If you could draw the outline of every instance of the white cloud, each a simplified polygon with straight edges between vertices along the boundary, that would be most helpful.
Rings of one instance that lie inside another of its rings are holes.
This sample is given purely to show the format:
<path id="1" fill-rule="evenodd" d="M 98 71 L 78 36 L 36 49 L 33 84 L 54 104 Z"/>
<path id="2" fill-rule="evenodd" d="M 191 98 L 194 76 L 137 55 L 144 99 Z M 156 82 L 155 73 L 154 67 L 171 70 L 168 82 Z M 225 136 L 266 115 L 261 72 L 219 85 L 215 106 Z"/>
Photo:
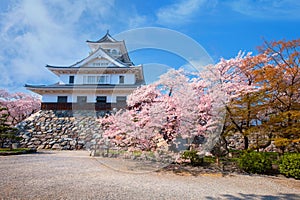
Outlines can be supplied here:
<path id="1" fill-rule="evenodd" d="M 229 1 L 225 3 L 230 6 L 233 10 L 240 13 L 244 15 L 250 16 L 254 18 L 275 19 L 294 19 L 296 20 L 300 18 L 300 12 L 299 14 L 300 6 L 300 1 L 296 0 L 260 0 L 256 1 L 248 0 L 237 0 L 233 1 Z"/>
<path id="2" fill-rule="evenodd" d="M 140 11 L 133 4 L 129 4 L 130 12 L 122 7 L 117 2 L 110 0 L 86 0 L 82 1 L 64 0 L 45 0 L 41 1 L 31 0 L 23 0 L 10 3 L 6 10 L 0 13 L 0 41 L 1 45 L 0 52 L 0 88 L 16 88 L 17 85 L 22 90 L 24 83 L 41 84 L 50 84 L 58 81 L 57 77 L 43 67 L 47 64 L 54 65 L 70 65 L 87 56 L 89 50 L 84 41 L 98 39 L 109 29 L 114 33 L 123 30 L 146 26 L 150 26 L 156 23 L 152 15 L 148 13 L 140 14 Z M 212 1 L 204 0 L 188 0 L 165 7 L 161 8 L 157 13 L 158 21 L 166 23 L 184 23 L 192 19 L 202 7 L 212 3 Z M 179 43 L 175 48 L 173 42 L 167 43 L 165 41 L 173 41 L 176 39 L 170 38 L 170 40 L 165 40 L 158 44 L 173 48 L 178 55 L 184 54 Z M 149 37 L 138 42 L 148 41 Z M 187 52 L 190 57 L 192 52 Z"/>
<path id="3" fill-rule="evenodd" d="M 14 88 L 17 84 L 22 91 L 22 86 L 26 83 L 52 83 L 58 79 L 44 68 L 45 64 L 62 65 L 70 65 L 88 55 L 88 48 L 83 41 L 90 38 L 86 24 L 91 23 L 88 19 L 93 16 L 96 19 L 101 19 L 101 17 L 106 16 L 113 5 L 113 1 L 78 1 L 62 1 L 58 0 L 46 1 L 24 0 L 12 5 L 9 10 L 1 14 L 0 19 L 0 40 L 1 44 L 0 55 L 0 81 L 1 79 L 0 87 L 9 88 Z M 99 27 L 104 28 L 106 23 L 96 20 Z M 82 28 L 79 24 L 84 25 Z"/>
<path id="4" fill-rule="evenodd" d="M 192 19 L 202 6 L 203 6 L 207 5 L 208 1 L 209 0 L 183 0 L 178 3 L 173 4 L 162 8 L 158 10 L 156 14 L 158 23 L 162 24 L 166 24 L 177 25 L 184 24 L 188 22 Z"/>
<path id="5" fill-rule="evenodd" d="M 147 23 L 149 19 L 145 16 L 141 16 L 137 14 L 133 14 L 135 15 L 131 16 L 128 22 L 128 29 L 137 28 L 147 24 Z"/>

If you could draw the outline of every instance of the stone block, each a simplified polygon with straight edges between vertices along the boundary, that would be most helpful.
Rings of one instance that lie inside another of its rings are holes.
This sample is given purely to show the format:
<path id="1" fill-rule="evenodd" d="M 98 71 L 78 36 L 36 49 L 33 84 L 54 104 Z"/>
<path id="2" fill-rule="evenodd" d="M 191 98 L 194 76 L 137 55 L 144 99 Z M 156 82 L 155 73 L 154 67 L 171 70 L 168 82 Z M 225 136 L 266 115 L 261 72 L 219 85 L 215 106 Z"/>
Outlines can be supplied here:
<path id="1" fill-rule="evenodd" d="M 40 145 L 42 142 L 39 140 L 37 140 L 32 143 L 35 145 Z"/>
<path id="2" fill-rule="evenodd" d="M 39 145 L 37 149 L 37 150 L 44 149 L 45 149 L 46 145 L 42 144 L 43 145 Z"/>
<path id="3" fill-rule="evenodd" d="M 63 148 L 57 143 L 53 144 L 53 145 L 51 149 L 54 150 L 61 150 Z"/>
<path id="4" fill-rule="evenodd" d="M 49 145 L 52 145 L 56 143 L 56 141 L 51 141 L 50 140 Z"/>

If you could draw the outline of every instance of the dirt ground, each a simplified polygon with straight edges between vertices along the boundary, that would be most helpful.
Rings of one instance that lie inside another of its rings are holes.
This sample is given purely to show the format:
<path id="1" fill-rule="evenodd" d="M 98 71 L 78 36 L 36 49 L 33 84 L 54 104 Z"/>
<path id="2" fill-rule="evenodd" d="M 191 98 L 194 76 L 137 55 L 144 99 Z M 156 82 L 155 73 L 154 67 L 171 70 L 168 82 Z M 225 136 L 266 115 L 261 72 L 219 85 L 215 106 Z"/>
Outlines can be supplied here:
<path id="1" fill-rule="evenodd" d="M 148 163 L 142 163 L 110 158 L 98 158 L 90 157 L 88 151 L 44 151 L 34 154 L 8 156 L 0 156 L 0 199 L 144 199 L 251 199 L 300 199 L 300 181 L 280 177 L 239 175 L 237 174 L 223 175 L 219 173 L 205 173 L 195 176 L 187 171 L 183 171 L 176 174 L 170 171 L 160 170 L 163 166 L 155 166 Z"/>

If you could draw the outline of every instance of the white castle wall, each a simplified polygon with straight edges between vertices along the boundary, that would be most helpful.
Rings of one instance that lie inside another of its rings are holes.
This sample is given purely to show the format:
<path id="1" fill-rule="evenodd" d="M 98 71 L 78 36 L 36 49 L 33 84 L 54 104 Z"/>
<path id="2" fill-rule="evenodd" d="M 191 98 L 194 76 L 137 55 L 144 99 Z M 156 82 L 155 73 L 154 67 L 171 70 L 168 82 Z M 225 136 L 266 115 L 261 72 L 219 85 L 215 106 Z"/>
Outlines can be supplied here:
<path id="1" fill-rule="evenodd" d="M 124 84 L 135 84 L 135 75 L 133 74 L 109 74 L 109 80 L 110 80 L 108 84 L 119 84 L 119 76 L 121 75 L 125 77 L 124 80 Z M 59 76 L 61 85 L 62 84 L 69 84 L 69 76 L 74 76 L 74 83 L 77 84 L 83 84 L 83 77 L 88 75 L 80 74 L 68 74 L 66 75 L 61 75 Z M 99 76 L 99 74 L 89 74 L 89 76 Z"/>
<path id="2" fill-rule="evenodd" d="M 114 95 L 108 94 L 104 94 L 106 93 L 101 94 L 87 93 L 69 95 L 67 94 L 58 93 L 54 93 L 52 94 L 46 94 L 42 96 L 42 102 L 48 103 L 52 103 L 57 102 L 57 97 L 60 96 L 67 96 L 68 98 L 68 103 L 76 103 L 77 99 L 77 96 L 87 96 L 87 103 L 95 103 L 96 101 L 96 96 L 106 96 L 107 98 L 107 103 L 115 103 L 117 102 L 116 99 L 117 96 L 127 96 L 123 94 L 112 94 Z"/>

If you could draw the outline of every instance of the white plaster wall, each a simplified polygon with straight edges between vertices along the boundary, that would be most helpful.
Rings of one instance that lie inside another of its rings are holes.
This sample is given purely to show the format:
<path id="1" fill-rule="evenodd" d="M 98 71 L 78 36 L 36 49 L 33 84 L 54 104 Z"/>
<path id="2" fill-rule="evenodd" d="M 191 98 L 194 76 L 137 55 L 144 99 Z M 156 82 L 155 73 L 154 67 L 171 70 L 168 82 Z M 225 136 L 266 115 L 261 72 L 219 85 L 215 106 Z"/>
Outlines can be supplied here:
<path id="1" fill-rule="evenodd" d="M 42 96 L 42 102 L 57 102 L 57 95 L 46 95 L 46 94 Z"/>
<path id="2" fill-rule="evenodd" d="M 107 98 L 107 103 L 116 103 L 116 97 L 119 96 L 128 96 L 124 94 L 112 94 L 114 95 L 108 94 L 87 94 L 81 93 L 83 94 L 68 94 L 70 95 L 62 94 L 46 94 L 42 96 L 42 102 L 49 103 L 53 103 L 57 102 L 58 95 L 59 96 L 66 96 L 68 97 L 67 102 L 70 103 L 76 103 L 77 101 L 77 97 L 80 96 L 87 96 L 87 102 L 90 103 L 95 103 L 96 101 L 96 97 L 99 96 L 106 96 Z"/>
<path id="3" fill-rule="evenodd" d="M 75 75 L 74 79 L 74 83 L 77 84 L 83 84 L 83 75 Z"/>
<path id="4" fill-rule="evenodd" d="M 52 103 L 50 102 L 54 103 L 52 102 L 57 102 L 58 95 L 59 96 L 66 96 L 68 97 L 67 102 L 72 102 L 73 100 L 72 95 L 60 94 L 46 94 L 42 96 L 42 102 L 47 102 Z"/>
<path id="5" fill-rule="evenodd" d="M 96 96 L 93 94 L 89 94 L 85 96 L 87 96 L 87 102 L 89 103 L 92 102 L 90 103 L 95 102 L 96 102 Z"/>
<path id="6" fill-rule="evenodd" d="M 116 96 L 114 95 L 112 95 L 110 101 L 112 103 L 116 103 Z"/>
<path id="7" fill-rule="evenodd" d="M 59 76 L 60 79 L 62 84 L 69 84 L 69 78 L 70 76 L 74 76 L 74 83 L 78 82 L 78 80 L 76 79 L 78 79 L 76 74 L 65 74 L 67 75 L 63 74 Z"/>
<path id="8" fill-rule="evenodd" d="M 119 74 L 114 74 L 112 75 L 111 76 L 111 84 L 119 84 Z"/>
<path id="9" fill-rule="evenodd" d="M 112 96 L 110 95 L 98 95 L 101 96 L 107 96 L 107 103 L 112 103 Z"/>
<path id="10" fill-rule="evenodd" d="M 107 98 L 107 102 L 109 103 L 113 101 L 111 100 L 113 100 L 111 95 L 107 94 L 74 94 L 73 97 L 74 103 L 77 102 L 77 96 L 87 96 L 87 103 L 95 103 L 96 101 L 96 97 L 99 96 L 106 96 Z"/>
<path id="11" fill-rule="evenodd" d="M 133 74 L 114 74 L 112 75 L 111 76 L 111 84 L 119 84 L 119 76 L 122 75 L 124 76 L 124 84 L 135 84 L 135 75 Z"/>
<path id="12" fill-rule="evenodd" d="M 129 95 L 121 94 L 113 94 L 111 97 L 111 103 L 115 103 L 117 102 L 116 98 L 117 100 L 117 96 L 127 96 Z"/>
<path id="13" fill-rule="evenodd" d="M 109 76 L 109 83 L 107 84 L 119 84 L 119 76 L 121 75 L 125 76 L 124 83 L 125 84 L 135 84 L 135 75 L 133 74 L 112 74 L 110 75 Z M 60 77 L 59 77 L 61 81 L 59 82 L 62 84 L 69 84 L 69 76 L 74 76 L 74 83 L 77 84 L 83 84 L 83 77 L 86 76 L 99 76 L 99 74 L 91 74 L 87 75 L 79 74 L 70 74 L 66 75 L 60 75 Z"/>
<path id="14" fill-rule="evenodd" d="M 133 74 L 126 74 L 125 79 L 125 84 L 135 84 L 136 80 L 135 82 L 135 75 Z"/>

